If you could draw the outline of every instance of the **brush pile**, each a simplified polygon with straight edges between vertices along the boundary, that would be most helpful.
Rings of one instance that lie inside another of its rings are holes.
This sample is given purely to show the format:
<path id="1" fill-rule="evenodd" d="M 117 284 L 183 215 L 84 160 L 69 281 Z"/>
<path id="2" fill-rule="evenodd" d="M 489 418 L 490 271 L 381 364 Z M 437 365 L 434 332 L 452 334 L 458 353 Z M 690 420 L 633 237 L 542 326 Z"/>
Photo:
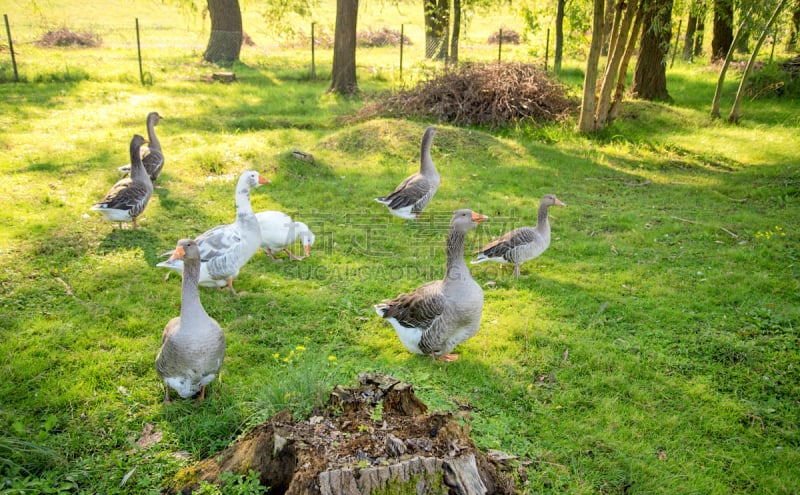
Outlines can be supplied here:
<path id="1" fill-rule="evenodd" d="M 357 33 L 357 43 L 359 47 L 372 47 L 399 46 L 401 43 L 401 34 L 399 31 L 386 28 L 381 28 L 383 29 L 373 31 L 373 30 L 364 31 Z M 407 46 L 411 44 L 410 39 L 406 36 L 402 36 L 402 43 Z"/>
<path id="2" fill-rule="evenodd" d="M 358 117 L 386 116 L 400 118 L 419 118 L 458 125 L 480 125 L 494 128 L 517 124 L 524 121 L 545 122 L 559 121 L 578 108 L 579 102 L 568 94 L 568 89 L 548 73 L 529 64 L 515 63 L 499 63 L 483 64 L 471 63 L 461 65 L 423 82 L 413 89 L 399 91 L 365 108 Z"/>
<path id="3" fill-rule="evenodd" d="M 41 39 L 36 42 L 38 46 L 47 48 L 56 47 L 86 47 L 91 48 L 100 46 L 102 44 L 99 36 L 91 33 L 81 32 L 74 32 L 65 27 L 52 31 L 48 31 Z"/>
<path id="4" fill-rule="evenodd" d="M 491 35 L 488 39 L 488 44 L 497 44 L 501 42 L 501 40 L 503 44 L 515 44 L 515 45 L 520 43 L 520 35 L 516 31 L 510 30 L 499 30 Z"/>

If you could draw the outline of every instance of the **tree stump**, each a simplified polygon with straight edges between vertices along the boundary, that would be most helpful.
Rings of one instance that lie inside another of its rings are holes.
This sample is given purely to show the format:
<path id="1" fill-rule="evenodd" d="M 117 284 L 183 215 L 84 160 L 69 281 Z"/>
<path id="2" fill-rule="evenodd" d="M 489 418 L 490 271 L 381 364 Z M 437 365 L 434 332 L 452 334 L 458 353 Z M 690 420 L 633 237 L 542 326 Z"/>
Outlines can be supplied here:
<path id="1" fill-rule="evenodd" d="M 216 72 L 212 74 L 212 80 L 221 82 L 226 83 L 230 83 L 236 81 L 236 76 L 234 72 Z"/>
<path id="2" fill-rule="evenodd" d="M 270 495 L 376 495 L 387 493 L 474 495 L 514 493 L 513 474 L 478 450 L 468 435 L 468 428 L 460 424 L 452 414 L 427 413 L 427 406 L 415 396 L 412 385 L 382 374 L 361 374 L 357 388 L 334 387 L 326 410 L 303 421 L 295 421 L 287 411 L 280 412 L 220 453 L 182 470 L 168 483 L 168 493 L 190 493 L 203 481 L 219 483 L 221 473 L 247 474 L 250 469 L 259 473 L 260 484 L 270 487 Z"/>

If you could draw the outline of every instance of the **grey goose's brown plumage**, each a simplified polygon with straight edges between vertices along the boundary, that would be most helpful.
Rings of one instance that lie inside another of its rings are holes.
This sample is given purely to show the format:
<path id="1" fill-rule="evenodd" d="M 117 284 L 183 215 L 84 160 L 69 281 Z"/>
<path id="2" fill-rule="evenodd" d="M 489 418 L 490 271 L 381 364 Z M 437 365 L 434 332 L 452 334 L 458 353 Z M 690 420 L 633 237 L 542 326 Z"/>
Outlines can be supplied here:
<path id="1" fill-rule="evenodd" d="M 144 210 L 152 196 L 153 188 L 152 182 L 144 168 L 139 153 L 140 147 L 146 143 L 143 137 L 137 134 L 131 139 L 129 152 L 132 165 L 130 177 L 119 180 L 111 189 L 102 200 L 95 203 L 90 209 L 101 212 L 107 220 L 117 222 L 122 226 L 122 222 L 133 222 L 133 228 L 138 228 L 137 218 Z"/>
<path id="2" fill-rule="evenodd" d="M 430 152 L 432 142 L 437 130 L 434 126 L 428 126 L 425 131 L 421 142 L 420 163 L 420 171 L 408 177 L 397 186 L 393 192 L 386 196 L 375 198 L 378 202 L 387 206 L 392 214 L 401 218 L 409 220 L 418 219 L 420 214 L 431 200 L 437 191 L 440 184 L 440 176 L 433 162 Z"/>
<path id="3" fill-rule="evenodd" d="M 226 344 L 225 335 L 217 322 L 207 314 L 200 300 L 198 289 L 201 264 L 201 256 L 197 243 L 190 239 L 183 239 L 178 242 L 171 258 L 184 260 L 180 316 L 171 319 L 164 328 L 162 335 L 162 345 L 156 359 L 156 370 L 165 384 L 165 402 L 170 402 L 169 389 L 173 389 L 183 398 L 191 397 L 199 393 L 201 402 L 204 398 L 206 385 L 218 375 L 225 354 Z"/>
<path id="4" fill-rule="evenodd" d="M 148 147 L 140 147 L 140 156 L 144 166 L 153 183 L 157 180 L 164 166 L 165 159 L 160 142 L 155 132 L 155 127 L 163 118 L 156 112 L 151 112 L 147 115 L 146 124 L 148 136 Z M 131 167 L 130 163 L 119 168 L 119 172 L 130 173 Z"/>
<path id="5" fill-rule="evenodd" d="M 539 205 L 537 223 L 536 227 L 521 227 L 513 230 L 486 245 L 477 252 L 477 257 L 471 261 L 472 264 L 490 261 L 513 264 L 515 277 L 519 277 L 521 264 L 539 256 L 550 246 L 551 232 L 548 216 L 548 207 L 553 206 L 567 206 L 552 194 L 548 194 L 542 197 Z"/>
<path id="6" fill-rule="evenodd" d="M 467 232 L 489 217 L 465 209 L 454 212 L 447 240 L 447 262 L 444 279 L 424 284 L 408 294 L 402 294 L 391 300 L 386 300 L 374 306 L 377 314 L 390 322 L 404 346 L 412 353 L 428 355 L 438 359 L 450 361 L 457 359 L 458 355 L 450 354 L 455 346 L 473 336 L 479 329 L 483 305 L 483 292 L 480 286 L 474 281 L 464 260 L 464 244 Z"/>

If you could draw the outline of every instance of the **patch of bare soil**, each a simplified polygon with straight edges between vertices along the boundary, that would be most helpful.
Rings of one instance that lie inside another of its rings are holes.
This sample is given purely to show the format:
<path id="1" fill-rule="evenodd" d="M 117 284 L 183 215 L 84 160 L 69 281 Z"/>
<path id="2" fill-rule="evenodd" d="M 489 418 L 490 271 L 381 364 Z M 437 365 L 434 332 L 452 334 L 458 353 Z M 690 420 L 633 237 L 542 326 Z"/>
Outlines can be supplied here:
<path id="1" fill-rule="evenodd" d="M 493 127 L 501 127 L 527 120 L 542 122 L 560 121 L 578 108 L 578 100 L 569 96 L 568 89 L 554 77 L 545 71 L 529 64 L 517 63 L 494 63 L 486 64 L 468 63 L 446 71 L 429 80 L 421 82 L 417 87 L 392 94 L 366 107 L 355 118 L 366 119 L 378 116 L 385 116 L 401 118 L 421 118 L 461 125 L 483 125 Z"/>
<path id="2" fill-rule="evenodd" d="M 97 47 L 101 45 L 100 37 L 92 33 L 80 32 L 74 32 L 65 27 L 52 31 L 48 31 L 36 44 L 41 47 Z"/>
<path id="3" fill-rule="evenodd" d="M 222 452 L 178 473 L 169 485 L 169 493 L 189 493 L 203 480 L 217 484 L 223 472 L 246 474 L 250 468 L 260 474 L 260 484 L 270 487 L 270 494 L 373 495 L 392 490 L 396 493 L 471 495 L 476 494 L 514 494 L 514 477 L 503 464 L 508 458 L 496 461 L 480 451 L 469 437 L 469 430 L 450 414 L 427 413 L 427 406 L 415 396 L 411 385 L 381 374 L 359 375 L 359 386 L 355 388 L 335 387 L 326 410 L 305 420 L 294 420 L 287 411 L 277 414 Z"/>

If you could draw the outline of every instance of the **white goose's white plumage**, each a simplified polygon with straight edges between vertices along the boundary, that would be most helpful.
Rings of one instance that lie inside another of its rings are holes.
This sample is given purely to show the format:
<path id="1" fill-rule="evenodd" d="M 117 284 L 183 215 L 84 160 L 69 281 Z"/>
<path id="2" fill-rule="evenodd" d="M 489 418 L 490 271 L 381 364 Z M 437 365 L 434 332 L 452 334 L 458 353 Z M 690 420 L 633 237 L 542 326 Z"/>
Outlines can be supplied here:
<path id="1" fill-rule="evenodd" d="M 287 253 L 290 260 L 301 260 L 310 255 L 310 251 L 315 241 L 315 236 L 304 222 L 294 222 L 289 215 L 279 211 L 263 211 L 256 214 L 261 230 L 261 247 L 273 261 L 282 261 L 274 257 L 275 252 L 283 251 Z M 288 247 L 295 243 L 297 239 L 300 239 L 304 252 L 304 256 L 295 256 Z"/>
<path id="2" fill-rule="evenodd" d="M 239 271 L 259 249 L 261 244 L 261 231 L 250 202 L 250 191 L 255 188 L 270 181 L 262 177 L 256 171 L 248 170 L 241 174 L 237 183 L 235 196 L 236 202 L 236 219 L 234 223 L 219 226 L 207 231 L 196 238 L 201 257 L 201 263 L 199 277 L 199 285 L 209 287 L 223 287 L 227 285 L 231 292 L 236 293 L 233 287 L 233 279 L 238 275 Z M 171 259 L 155 265 L 182 273 L 184 268 L 183 260 Z"/>
<path id="3" fill-rule="evenodd" d="M 148 146 L 144 146 L 140 147 L 140 156 L 144 166 L 152 182 L 155 183 L 163 168 L 165 160 L 162 148 L 159 140 L 155 132 L 155 127 L 163 118 L 156 112 L 151 112 L 147 115 L 146 122 L 146 126 L 148 134 Z M 130 163 L 118 168 L 119 172 L 130 173 L 131 167 Z"/>
<path id="4" fill-rule="evenodd" d="M 542 197 L 539 205 L 537 223 L 536 227 L 521 227 L 508 232 L 499 238 L 487 244 L 477 252 L 477 257 L 470 262 L 473 264 L 487 261 L 514 264 L 514 277 L 519 277 L 521 264 L 542 254 L 550 246 L 551 232 L 548 217 L 548 207 L 553 206 L 567 206 L 552 194 L 548 194 Z"/>
<path id="5" fill-rule="evenodd" d="M 139 148 L 147 142 L 139 134 L 133 136 L 130 145 L 129 152 L 132 165 L 131 176 L 117 181 L 104 198 L 93 205 L 89 210 L 101 212 L 107 220 L 120 223 L 120 228 L 123 222 L 133 222 L 133 229 L 138 227 L 138 217 L 144 210 L 152 196 L 153 186 L 139 156 Z"/>
<path id="6" fill-rule="evenodd" d="M 457 359 L 458 355 L 449 353 L 455 346 L 476 334 L 479 328 L 483 305 L 483 291 L 471 275 L 464 260 L 464 245 L 466 233 L 488 217 L 463 208 L 454 213 L 447 240 L 447 264 L 444 278 L 424 284 L 408 294 L 401 294 L 392 300 L 386 300 L 374 306 L 378 315 L 384 318 L 392 325 L 403 345 L 412 353 L 428 355 L 441 360 L 450 361 Z"/>
<path id="7" fill-rule="evenodd" d="M 198 287 L 200 272 L 200 251 L 196 242 L 190 239 L 183 239 L 178 242 L 171 259 L 183 259 L 184 268 L 182 286 L 180 316 L 171 319 L 164 328 L 162 335 L 162 344 L 155 363 L 157 372 L 165 384 L 165 402 L 170 402 L 169 388 L 176 391 L 180 397 L 185 398 L 200 394 L 199 401 L 204 399 L 206 386 L 218 375 L 225 353 L 226 343 L 225 335 L 217 322 L 206 313 L 199 298 Z"/>
<path id="8" fill-rule="evenodd" d="M 439 188 L 440 182 L 440 176 L 431 157 L 430 150 L 433 138 L 437 130 L 434 126 L 428 126 L 424 132 L 421 143 L 420 162 L 420 171 L 408 177 L 397 186 L 393 192 L 386 196 L 375 198 L 380 203 L 386 205 L 392 214 L 401 218 L 409 220 L 418 219 L 420 214 L 431 200 Z"/>

